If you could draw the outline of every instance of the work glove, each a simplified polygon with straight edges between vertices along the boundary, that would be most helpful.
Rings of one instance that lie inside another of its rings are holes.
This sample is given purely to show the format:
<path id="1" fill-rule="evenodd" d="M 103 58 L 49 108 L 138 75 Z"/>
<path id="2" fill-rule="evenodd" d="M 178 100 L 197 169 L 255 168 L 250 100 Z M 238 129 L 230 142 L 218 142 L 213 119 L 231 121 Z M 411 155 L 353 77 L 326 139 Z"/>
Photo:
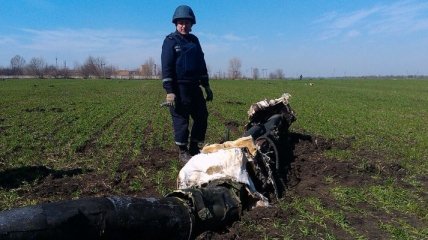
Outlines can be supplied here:
<path id="1" fill-rule="evenodd" d="M 166 96 L 166 106 L 175 107 L 175 97 L 176 97 L 174 93 L 168 93 Z"/>
<path id="2" fill-rule="evenodd" d="M 206 101 L 212 101 L 213 99 L 213 93 L 209 86 L 204 87 L 205 89 L 206 97 Z"/>

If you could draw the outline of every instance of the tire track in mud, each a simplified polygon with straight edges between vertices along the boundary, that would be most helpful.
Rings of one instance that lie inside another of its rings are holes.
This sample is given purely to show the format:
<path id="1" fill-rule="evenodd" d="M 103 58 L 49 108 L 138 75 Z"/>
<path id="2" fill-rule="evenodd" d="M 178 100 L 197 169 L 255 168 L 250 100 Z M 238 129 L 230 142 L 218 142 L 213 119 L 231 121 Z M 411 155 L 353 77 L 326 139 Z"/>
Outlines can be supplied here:
<path id="1" fill-rule="evenodd" d="M 112 126 L 115 121 L 125 114 L 129 110 L 124 110 L 113 117 L 98 130 L 93 133 L 84 143 L 80 145 L 76 148 L 75 153 L 80 154 L 87 154 L 94 151 L 96 144 L 97 141 L 104 131 L 108 129 L 111 125 Z"/>
<path id="2" fill-rule="evenodd" d="M 148 120 L 146 125 L 143 129 L 141 133 L 141 136 L 138 136 L 142 138 L 139 148 L 141 152 L 142 153 L 148 149 L 148 142 L 147 140 L 151 138 L 148 136 L 152 136 L 154 131 L 153 124 L 152 120 Z M 135 145 L 135 140 L 134 143 L 133 145 Z"/>
<path id="3" fill-rule="evenodd" d="M 151 139 L 148 137 L 151 136 L 153 133 L 154 129 L 152 124 L 152 120 L 148 120 L 147 124 L 143 130 L 142 133 L 142 137 L 143 139 L 140 146 L 140 149 L 142 153 L 147 150 L 148 146 L 147 145 L 147 139 Z"/>
<path id="4" fill-rule="evenodd" d="M 131 164 L 135 167 L 137 167 L 139 163 L 138 164 L 134 163 L 135 158 L 132 157 L 132 154 L 133 148 L 131 147 L 123 156 L 118 164 L 117 169 L 116 169 L 114 178 L 115 180 L 115 184 L 117 184 L 121 182 L 120 175 L 124 172 L 129 172 L 130 169 L 129 166 Z M 142 135 L 143 136 L 139 136 L 143 138 L 140 145 L 139 146 L 140 151 L 140 155 L 144 155 L 143 154 L 146 150 L 147 149 L 145 139 L 148 139 L 148 135 L 152 133 L 153 131 L 152 121 L 150 120 L 149 120 L 144 128 L 141 133 Z M 137 140 L 134 138 L 132 141 L 131 146 L 134 146 L 136 145 Z M 138 162 L 138 158 L 136 161 Z"/>
<path id="5" fill-rule="evenodd" d="M 120 175 L 125 172 L 127 173 L 129 177 L 140 175 L 136 170 L 138 166 L 143 166 L 147 163 L 143 159 L 150 158 L 155 150 L 151 149 L 147 140 L 151 139 L 154 132 L 153 122 L 152 120 L 148 120 L 145 127 L 141 131 L 140 135 L 137 134 L 135 139 L 132 140 L 131 146 L 137 147 L 137 138 L 141 138 L 142 138 L 141 142 L 138 147 L 141 153 L 136 156 L 132 157 L 132 149 L 125 153 L 120 162 L 116 170 L 114 179 L 115 179 L 114 184 L 123 184 L 121 178 L 120 180 Z M 159 156 L 159 152 L 153 155 L 155 156 Z M 165 131 L 161 132 L 164 136 Z M 150 188 L 149 186 L 144 188 Z"/>
<path id="6" fill-rule="evenodd" d="M 6 118 L 0 117 L 0 135 L 1 135 L 5 134 L 7 129 L 13 126 L 10 125 L 4 125 L 4 123 L 6 120 Z"/>
<path id="7" fill-rule="evenodd" d="M 21 123 L 17 126 L 21 129 L 24 128 L 23 132 L 31 132 L 32 137 L 36 142 L 41 141 L 49 141 L 54 142 L 54 137 L 63 127 L 72 123 L 78 119 L 78 117 L 74 117 L 66 120 L 59 118 L 52 124 L 53 127 L 51 131 L 42 134 L 34 135 L 35 130 L 28 126 Z M 38 106 L 33 108 L 28 108 L 22 109 L 22 111 L 31 114 L 37 113 L 40 114 L 54 113 L 55 114 L 62 114 L 64 111 L 64 109 L 60 107 L 56 107 L 46 108 L 42 106 Z M 14 146 L 9 150 L 0 155 L 0 164 L 9 160 L 17 156 L 24 148 L 22 145 L 19 144 Z M 7 120 L 4 118 L 0 118 L 0 134 L 10 134 L 6 133 L 7 129 L 12 127 L 12 125 L 3 125 L 1 124 Z M 46 149 L 43 147 L 39 149 L 41 155 L 43 155 Z M 31 150 L 35 150 L 32 147 Z"/>
<path id="8" fill-rule="evenodd" d="M 76 122 L 81 117 L 77 116 L 71 115 L 67 115 L 60 118 L 58 118 L 54 124 L 55 127 L 54 128 L 50 134 L 54 136 L 62 129 L 65 127 L 70 126 Z M 75 108 L 76 104 L 74 103 L 70 103 L 70 109 L 64 110 L 63 108 L 57 107 L 53 107 L 49 110 L 56 113 L 61 114 L 65 112 L 73 113 L 77 109 Z"/>

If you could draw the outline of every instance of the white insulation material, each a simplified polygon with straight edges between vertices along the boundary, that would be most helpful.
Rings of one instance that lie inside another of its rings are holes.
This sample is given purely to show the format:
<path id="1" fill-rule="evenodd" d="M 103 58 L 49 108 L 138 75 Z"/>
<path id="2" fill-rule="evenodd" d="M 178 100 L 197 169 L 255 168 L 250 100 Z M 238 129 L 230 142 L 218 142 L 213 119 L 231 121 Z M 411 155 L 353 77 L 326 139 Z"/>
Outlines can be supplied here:
<path id="1" fill-rule="evenodd" d="M 219 149 L 218 151 L 210 153 L 202 153 L 194 156 L 189 161 L 181 170 L 178 177 L 178 188 L 183 189 L 201 185 L 210 181 L 223 178 L 231 179 L 231 180 L 246 184 L 250 186 L 251 185 L 249 177 L 245 167 L 247 160 L 240 148 L 230 148 L 228 149 Z"/>
<path id="2" fill-rule="evenodd" d="M 280 103 L 287 105 L 291 96 L 289 93 L 284 93 L 281 97 L 276 99 L 270 100 L 265 99 L 265 100 L 260 101 L 250 106 L 250 108 L 247 113 L 250 118 L 258 111 L 268 108 Z"/>

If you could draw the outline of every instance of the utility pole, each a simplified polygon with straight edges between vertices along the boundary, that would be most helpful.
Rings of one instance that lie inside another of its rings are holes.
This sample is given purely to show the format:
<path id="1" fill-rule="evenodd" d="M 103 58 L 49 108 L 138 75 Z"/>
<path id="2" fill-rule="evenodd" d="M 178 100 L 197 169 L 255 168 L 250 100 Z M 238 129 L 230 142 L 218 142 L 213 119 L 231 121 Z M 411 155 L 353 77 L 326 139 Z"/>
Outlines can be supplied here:
<path id="1" fill-rule="evenodd" d="M 56 60 L 54 72 L 54 77 L 57 78 L 59 74 L 58 67 L 58 59 L 56 56 L 55 60 Z"/>
<path id="2" fill-rule="evenodd" d="M 105 64 L 103 61 L 101 64 L 103 75 L 104 80 L 106 78 L 105 73 L 105 67 L 104 69 Z"/>

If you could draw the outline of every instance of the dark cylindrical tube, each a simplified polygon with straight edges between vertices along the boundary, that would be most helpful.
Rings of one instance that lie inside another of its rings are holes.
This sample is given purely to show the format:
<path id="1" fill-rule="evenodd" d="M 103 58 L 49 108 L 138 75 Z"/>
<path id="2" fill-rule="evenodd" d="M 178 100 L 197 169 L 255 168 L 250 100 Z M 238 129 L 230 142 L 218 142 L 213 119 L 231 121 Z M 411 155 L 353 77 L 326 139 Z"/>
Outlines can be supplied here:
<path id="1" fill-rule="evenodd" d="M 29 206 L 0 212 L 0 239 L 126 239 L 189 239 L 192 233 L 193 219 L 188 206 L 180 199 L 173 197 L 169 197 L 161 199 L 147 198 L 115 197 L 94 198 L 47 203 L 34 206 Z"/>

